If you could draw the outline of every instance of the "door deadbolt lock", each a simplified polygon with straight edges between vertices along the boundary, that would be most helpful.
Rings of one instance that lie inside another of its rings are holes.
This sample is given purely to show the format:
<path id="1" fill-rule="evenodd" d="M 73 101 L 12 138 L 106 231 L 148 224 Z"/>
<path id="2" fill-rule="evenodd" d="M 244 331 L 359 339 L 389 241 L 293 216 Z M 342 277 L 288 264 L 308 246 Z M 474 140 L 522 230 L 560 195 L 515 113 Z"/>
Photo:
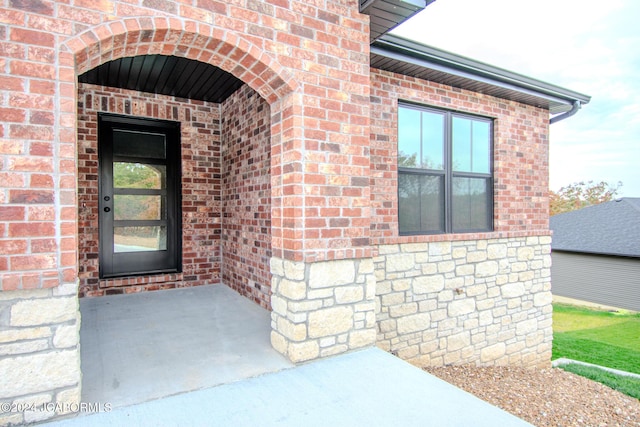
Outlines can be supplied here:
<path id="1" fill-rule="evenodd" d="M 104 207 L 104 212 L 109 212 L 112 210 L 108 207 Z"/>
<path id="2" fill-rule="evenodd" d="M 104 199 L 106 201 L 110 201 L 110 196 L 105 196 Z"/>

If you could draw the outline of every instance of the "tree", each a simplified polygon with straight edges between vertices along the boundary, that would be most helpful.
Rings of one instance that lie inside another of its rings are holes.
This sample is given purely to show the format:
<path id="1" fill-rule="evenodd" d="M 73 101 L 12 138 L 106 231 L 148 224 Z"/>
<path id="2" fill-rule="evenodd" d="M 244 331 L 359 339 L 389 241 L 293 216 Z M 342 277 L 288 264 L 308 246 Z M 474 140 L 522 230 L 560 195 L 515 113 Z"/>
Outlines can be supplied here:
<path id="1" fill-rule="evenodd" d="M 550 202 L 550 215 L 555 215 L 610 201 L 615 198 L 623 184 L 619 181 L 615 187 L 604 181 L 596 183 L 592 181 L 585 182 L 583 181 L 560 188 L 559 192 L 550 191 L 549 204 Z"/>

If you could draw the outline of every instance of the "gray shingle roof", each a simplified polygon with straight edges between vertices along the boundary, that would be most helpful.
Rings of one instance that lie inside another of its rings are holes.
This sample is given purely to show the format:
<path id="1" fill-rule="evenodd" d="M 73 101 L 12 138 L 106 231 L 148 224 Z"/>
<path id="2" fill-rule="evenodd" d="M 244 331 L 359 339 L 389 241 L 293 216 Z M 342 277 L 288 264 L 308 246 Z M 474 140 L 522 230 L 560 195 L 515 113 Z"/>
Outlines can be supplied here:
<path id="1" fill-rule="evenodd" d="M 587 207 L 579 210 L 553 216 L 550 220 L 550 227 L 553 232 L 552 250 L 636 257 L 640 257 L 640 198 L 623 198 L 618 200 Z"/>

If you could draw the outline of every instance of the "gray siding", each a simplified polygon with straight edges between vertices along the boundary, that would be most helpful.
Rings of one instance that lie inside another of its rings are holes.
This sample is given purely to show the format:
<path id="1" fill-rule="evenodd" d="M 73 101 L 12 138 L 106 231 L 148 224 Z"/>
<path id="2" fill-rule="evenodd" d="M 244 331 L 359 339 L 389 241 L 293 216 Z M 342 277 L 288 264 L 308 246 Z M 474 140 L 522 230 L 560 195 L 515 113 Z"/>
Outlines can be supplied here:
<path id="1" fill-rule="evenodd" d="M 640 312 L 640 259 L 553 251 L 551 272 L 552 292 L 555 295 L 573 298 L 596 303 L 618 307 Z"/>

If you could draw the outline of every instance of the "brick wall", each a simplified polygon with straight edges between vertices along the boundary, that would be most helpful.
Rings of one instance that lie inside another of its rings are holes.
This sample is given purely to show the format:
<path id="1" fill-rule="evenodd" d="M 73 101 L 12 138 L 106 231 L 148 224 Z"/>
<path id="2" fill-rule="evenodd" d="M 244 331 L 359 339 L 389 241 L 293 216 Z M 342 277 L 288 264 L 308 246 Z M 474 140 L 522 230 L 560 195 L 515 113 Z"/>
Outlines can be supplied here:
<path id="1" fill-rule="evenodd" d="M 223 262 L 222 267 L 222 282 L 266 308 L 271 308 L 269 261 L 271 257 L 271 178 L 270 109 L 268 103 L 253 90 L 245 85 L 237 91 L 221 105 L 222 174 L 221 178 L 222 196 L 222 226 L 221 249 Z"/>
<path id="2" fill-rule="evenodd" d="M 372 69 L 371 86 L 371 130 L 372 240 L 374 244 L 480 239 L 501 236 L 520 236 L 548 234 L 548 178 L 549 174 L 548 151 L 548 111 L 543 109 L 427 81 L 384 71 Z M 398 236 L 397 197 L 397 110 L 398 100 L 413 101 L 424 105 L 481 115 L 494 119 L 494 232 L 470 234 L 431 236 Z"/>
<path id="3" fill-rule="evenodd" d="M 220 282 L 220 243 L 222 200 L 220 144 L 220 106 L 216 104 L 120 89 L 83 84 L 79 84 L 78 93 L 78 218 L 79 296 L 95 296 L 216 283 Z M 182 194 L 183 272 L 174 274 L 163 274 L 111 279 L 98 279 L 98 237 L 98 161 L 97 120 L 99 112 L 104 112 L 176 121 L 181 122 L 181 147 L 182 165 L 181 188 Z"/>

